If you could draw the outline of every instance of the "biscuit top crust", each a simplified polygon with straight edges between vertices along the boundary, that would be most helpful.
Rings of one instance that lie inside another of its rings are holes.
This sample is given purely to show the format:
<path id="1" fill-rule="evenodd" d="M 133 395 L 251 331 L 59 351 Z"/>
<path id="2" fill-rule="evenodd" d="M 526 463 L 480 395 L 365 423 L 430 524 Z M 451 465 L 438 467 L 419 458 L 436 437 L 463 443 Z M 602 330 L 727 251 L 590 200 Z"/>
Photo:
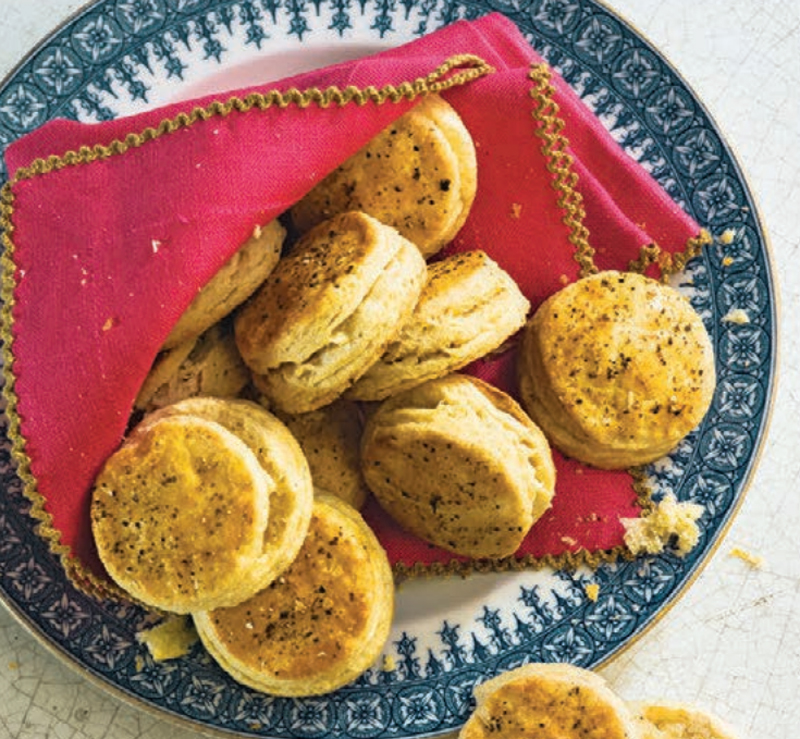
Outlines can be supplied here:
<path id="1" fill-rule="evenodd" d="M 482 687 L 492 690 L 476 690 L 476 694 L 481 693 L 476 710 L 459 734 L 459 739 L 487 739 L 491 737 L 507 739 L 637 739 L 635 729 L 624 705 L 605 685 L 579 673 L 551 674 L 545 667 L 539 675 L 535 669 L 528 673 L 525 669 L 500 676 L 496 688 L 491 680 Z"/>
<path id="2" fill-rule="evenodd" d="M 477 184 L 475 150 L 471 137 L 455 110 L 437 95 L 430 95 L 388 127 L 327 177 L 292 209 L 292 218 L 299 230 L 304 231 L 325 219 L 347 210 L 362 210 L 397 228 L 400 233 L 415 244 L 426 258 L 435 253 L 452 238 L 465 219 L 473 200 Z"/>
<path id="3" fill-rule="evenodd" d="M 392 609 L 391 586 L 387 594 L 382 587 L 377 587 L 376 560 L 385 556 L 372 536 L 364 531 L 365 524 L 353 525 L 352 515 L 342 515 L 344 504 L 334 507 L 325 498 L 316 500 L 308 533 L 297 557 L 288 570 L 268 587 L 242 604 L 229 608 L 219 609 L 208 614 L 216 638 L 223 645 L 227 657 L 276 681 L 319 681 L 322 676 L 336 672 L 353 660 L 363 647 L 365 640 L 373 638 L 376 609 Z M 387 599 L 387 603 L 376 603 L 376 598 Z"/>
<path id="4" fill-rule="evenodd" d="M 319 348 L 329 343 L 337 327 L 358 308 L 372 286 L 402 246 L 396 231 L 363 213 L 349 212 L 335 217 L 308 232 L 280 262 L 250 302 L 244 306 L 235 321 L 236 341 L 244 360 L 255 372 L 263 373 L 286 362 L 303 362 Z"/>
<path id="5" fill-rule="evenodd" d="M 483 336 L 500 331 L 496 345 L 523 324 L 530 305 L 512 278 L 482 251 L 471 251 L 456 254 L 428 265 L 428 278 L 412 318 L 400 333 L 398 339 L 388 347 L 383 363 L 390 365 L 399 361 L 407 354 L 414 354 L 418 359 L 440 354 L 457 355 L 459 349 L 466 349 L 476 343 L 476 332 Z M 447 346 L 442 346 L 443 337 L 447 339 Z"/>
<path id="6" fill-rule="evenodd" d="M 147 603 L 180 613 L 214 599 L 222 583 L 230 584 L 231 574 L 261 551 L 272 481 L 243 441 L 218 424 L 197 418 L 168 418 L 141 425 L 105 465 L 96 480 L 91 507 L 92 526 L 101 559 L 120 586 Z"/>
<path id="7" fill-rule="evenodd" d="M 270 498 L 269 522 L 265 529 L 261 557 L 271 560 L 270 570 L 279 571 L 289 565 L 288 554 L 294 555 L 299 547 L 297 537 L 301 538 L 307 528 L 312 503 L 313 491 L 308 463 L 296 438 L 278 418 L 256 403 L 242 399 L 227 399 L 211 397 L 194 397 L 175 403 L 152 414 L 153 419 L 178 416 L 196 417 L 220 424 L 243 441 L 254 454 L 259 463 L 274 482 L 274 489 Z"/>
<path id="8" fill-rule="evenodd" d="M 537 351 L 550 386 L 567 414 L 596 442 L 622 446 L 653 446 L 682 437 L 698 424 L 707 411 L 715 385 L 714 351 L 700 316 L 677 290 L 639 274 L 605 271 L 575 282 L 545 301 L 533 317 L 523 351 Z"/>

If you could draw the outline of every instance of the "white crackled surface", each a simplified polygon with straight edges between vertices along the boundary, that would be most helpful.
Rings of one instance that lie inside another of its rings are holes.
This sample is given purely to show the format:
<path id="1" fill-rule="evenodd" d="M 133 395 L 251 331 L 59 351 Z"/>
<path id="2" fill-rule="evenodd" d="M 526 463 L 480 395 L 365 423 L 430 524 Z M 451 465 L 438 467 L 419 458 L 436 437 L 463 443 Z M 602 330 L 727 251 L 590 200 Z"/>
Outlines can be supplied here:
<path id="1" fill-rule="evenodd" d="M 751 488 L 734 523 L 709 564 L 683 598 L 653 628 L 601 672 L 617 691 L 629 699 L 660 698 L 698 703 L 722 715 L 739 728 L 742 739 L 797 739 L 800 725 L 800 437 L 800 330 L 797 325 L 800 309 L 800 141 L 800 9 L 795 0 L 758 3 L 747 0 L 615 0 L 609 4 L 653 42 L 699 94 L 735 151 L 746 173 L 770 236 L 776 271 L 780 280 L 782 323 L 779 380 L 770 432 Z M 100 689 L 48 651 L 0 605 L 0 739 L 187 739 L 198 734 L 137 709 Z M 0 5 L 0 77 L 5 76 L 30 48 L 81 4 L 64 0 L 4 0 Z M 754 569 L 730 553 L 736 545 L 759 555 L 766 561 L 763 569 Z"/>

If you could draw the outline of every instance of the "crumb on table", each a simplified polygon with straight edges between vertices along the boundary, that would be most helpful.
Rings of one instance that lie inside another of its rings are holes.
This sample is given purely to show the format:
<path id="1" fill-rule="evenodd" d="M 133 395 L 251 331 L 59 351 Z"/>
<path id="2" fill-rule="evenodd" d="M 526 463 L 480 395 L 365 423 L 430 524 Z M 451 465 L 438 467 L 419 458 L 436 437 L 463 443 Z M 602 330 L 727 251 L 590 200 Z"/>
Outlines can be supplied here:
<path id="1" fill-rule="evenodd" d="M 734 546 L 729 553 L 730 556 L 740 559 L 754 569 L 761 569 L 764 565 L 764 559 L 759 555 L 750 552 L 739 546 Z"/>

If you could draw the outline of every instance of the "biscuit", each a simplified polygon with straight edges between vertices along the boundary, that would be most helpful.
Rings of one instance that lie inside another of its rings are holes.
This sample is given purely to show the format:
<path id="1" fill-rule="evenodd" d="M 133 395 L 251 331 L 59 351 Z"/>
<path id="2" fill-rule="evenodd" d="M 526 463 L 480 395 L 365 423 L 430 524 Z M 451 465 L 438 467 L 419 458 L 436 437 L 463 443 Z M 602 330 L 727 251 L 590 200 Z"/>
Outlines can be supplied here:
<path id="1" fill-rule="evenodd" d="M 695 707 L 675 702 L 637 702 L 628 704 L 640 726 L 641 739 L 735 739 L 734 730 L 718 717 Z"/>
<path id="2" fill-rule="evenodd" d="M 715 370 L 712 344 L 699 315 L 677 290 L 639 274 L 605 271 L 580 280 L 554 294 L 540 306 L 524 330 L 519 357 L 519 381 L 522 404 L 557 449 L 579 461 L 601 468 L 613 469 L 645 464 L 665 455 L 701 421 L 710 406 L 715 386 Z"/>
<path id="3" fill-rule="evenodd" d="M 336 498 L 321 495 L 316 499 L 309 532 L 295 561 L 280 579 L 245 602 L 233 607 L 194 614 L 195 625 L 202 642 L 218 664 L 236 680 L 259 691 L 282 696 L 307 696 L 329 692 L 350 682 L 376 662 L 388 638 L 394 609 L 394 587 L 391 569 L 385 553 L 371 529 L 354 509 Z"/>
<path id="4" fill-rule="evenodd" d="M 163 345 L 163 349 L 173 348 L 203 333 L 245 301 L 262 283 L 278 263 L 286 234 L 286 230 L 276 219 L 262 226 L 256 226 L 251 237 L 245 242 L 198 293 L 173 327 Z"/>
<path id="5" fill-rule="evenodd" d="M 219 424 L 242 440 L 254 453 L 259 463 L 275 484 L 270 499 L 270 512 L 261 547 L 250 568 L 240 575 L 242 586 L 251 594 L 269 584 L 289 566 L 297 554 L 308 529 L 313 505 L 313 489 L 311 476 L 306 459 L 296 439 L 279 419 L 256 403 L 246 400 L 203 397 L 188 399 L 151 414 L 149 422 L 166 417 L 196 417 Z"/>
<path id="6" fill-rule="evenodd" d="M 225 321 L 214 325 L 196 339 L 191 339 L 173 349 L 162 352 L 145 381 L 135 403 L 136 408 L 149 411 L 166 406 L 187 398 L 199 396 L 234 397 L 240 393 L 250 380 L 250 374 L 238 352 L 230 325 Z"/>
<path id="7" fill-rule="evenodd" d="M 411 314 L 422 290 L 427 268 L 418 250 L 394 230 L 364 213 L 341 214 L 311 230 L 279 264 L 253 298 L 235 317 L 235 337 L 241 355 L 254 374 L 254 383 L 276 409 L 293 414 L 312 411 L 336 399 L 377 360 Z"/>
<path id="8" fill-rule="evenodd" d="M 454 255 L 428 266 L 428 279 L 413 314 L 396 339 L 390 343 L 382 357 L 362 376 L 348 392 L 348 396 L 358 400 L 379 400 L 430 379 L 437 378 L 463 367 L 498 348 L 524 325 L 530 305 L 512 278 L 487 255 L 479 250 Z"/>
<path id="9" fill-rule="evenodd" d="M 533 737 L 542 739 L 641 739 L 634 717 L 627 706 L 607 685 L 601 677 L 591 671 L 568 664 L 554 663 L 535 663 L 516 668 L 491 679 L 475 688 L 476 708 L 459 733 L 457 739 L 515 739 L 519 737 Z"/>
<path id="10" fill-rule="evenodd" d="M 192 416 L 143 421 L 120 447 L 106 462 L 95 481 L 91 502 L 91 525 L 100 559 L 114 582 L 140 602 L 169 612 L 186 613 L 235 603 L 251 594 L 242 589 L 241 582 L 260 555 L 269 517 L 269 498 L 275 484 L 245 442 L 219 424 Z"/>
<path id="11" fill-rule="evenodd" d="M 352 210 L 362 211 L 395 228 L 406 238 L 416 244 L 425 257 L 437 252 L 454 237 L 466 220 L 477 190 L 477 168 L 474 144 L 468 131 L 454 109 L 437 95 L 429 95 L 410 111 L 393 123 L 327 177 L 291 209 L 291 219 L 301 233 L 336 214 Z"/>
<path id="12" fill-rule="evenodd" d="M 360 444 L 363 425 L 360 410 L 356 403 L 340 399 L 325 407 L 304 414 L 279 416 L 299 442 L 308 462 L 316 494 L 332 495 L 359 509 L 365 504 L 367 492 L 361 472 L 360 457 Z"/>
<path id="13" fill-rule="evenodd" d="M 155 359 L 147 376 L 144 381 L 134 402 L 134 407 L 139 410 L 148 410 L 153 407 L 151 403 L 153 397 L 158 390 L 172 381 L 177 374 L 184 362 L 196 345 L 198 338 L 194 337 L 172 348 L 162 350 Z"/>
<path id="14" fill-rule="evenodd" d="M 382 507 L 405 529 L 427 541 L 463 556 L 497 558 L 514 554 L 532 526 L 551 505 L 555 484 L 555 470 L 549 446 L 543 434 L 508 395 L 480 380 L 455 373 L 420 385 L 385 400 L 367 421 L 362 444 L 362 470 L 367 484 Z"/>

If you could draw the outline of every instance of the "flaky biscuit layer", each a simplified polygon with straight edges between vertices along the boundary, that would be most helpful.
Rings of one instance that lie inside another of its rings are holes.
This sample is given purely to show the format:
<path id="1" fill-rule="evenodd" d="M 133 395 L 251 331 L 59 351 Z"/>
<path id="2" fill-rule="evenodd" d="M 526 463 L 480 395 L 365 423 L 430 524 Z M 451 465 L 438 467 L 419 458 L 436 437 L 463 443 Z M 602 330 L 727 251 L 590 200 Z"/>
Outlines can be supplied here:
<path id="1" fill-rule="evenodd" d="M 428 266 L 428 278 L 412 315 L 378 361 L 368 369 L 348 392 L 348 397 L 360 400 L 380 400 L 406 389 L 457 370 L 495 350 L 524 325 L 530 305 L 513 280 L 495 261 L 480 250 L 452 255 Z"/>
<path id="2" fill-rule="evenodd" d="M 365 480 L 383 508 L 405 529 L 434 544 L 464 556 L 495 558 L 513 555 L 537 519 L 549 508 L 554 494 L 555 471 L 550 450 L 544 435 L 509 396 L 481 381 L 465 375 L 454 374 L 418 385 L 383 402 L 368 420 L 362 443 L 362 468 Z"/>

